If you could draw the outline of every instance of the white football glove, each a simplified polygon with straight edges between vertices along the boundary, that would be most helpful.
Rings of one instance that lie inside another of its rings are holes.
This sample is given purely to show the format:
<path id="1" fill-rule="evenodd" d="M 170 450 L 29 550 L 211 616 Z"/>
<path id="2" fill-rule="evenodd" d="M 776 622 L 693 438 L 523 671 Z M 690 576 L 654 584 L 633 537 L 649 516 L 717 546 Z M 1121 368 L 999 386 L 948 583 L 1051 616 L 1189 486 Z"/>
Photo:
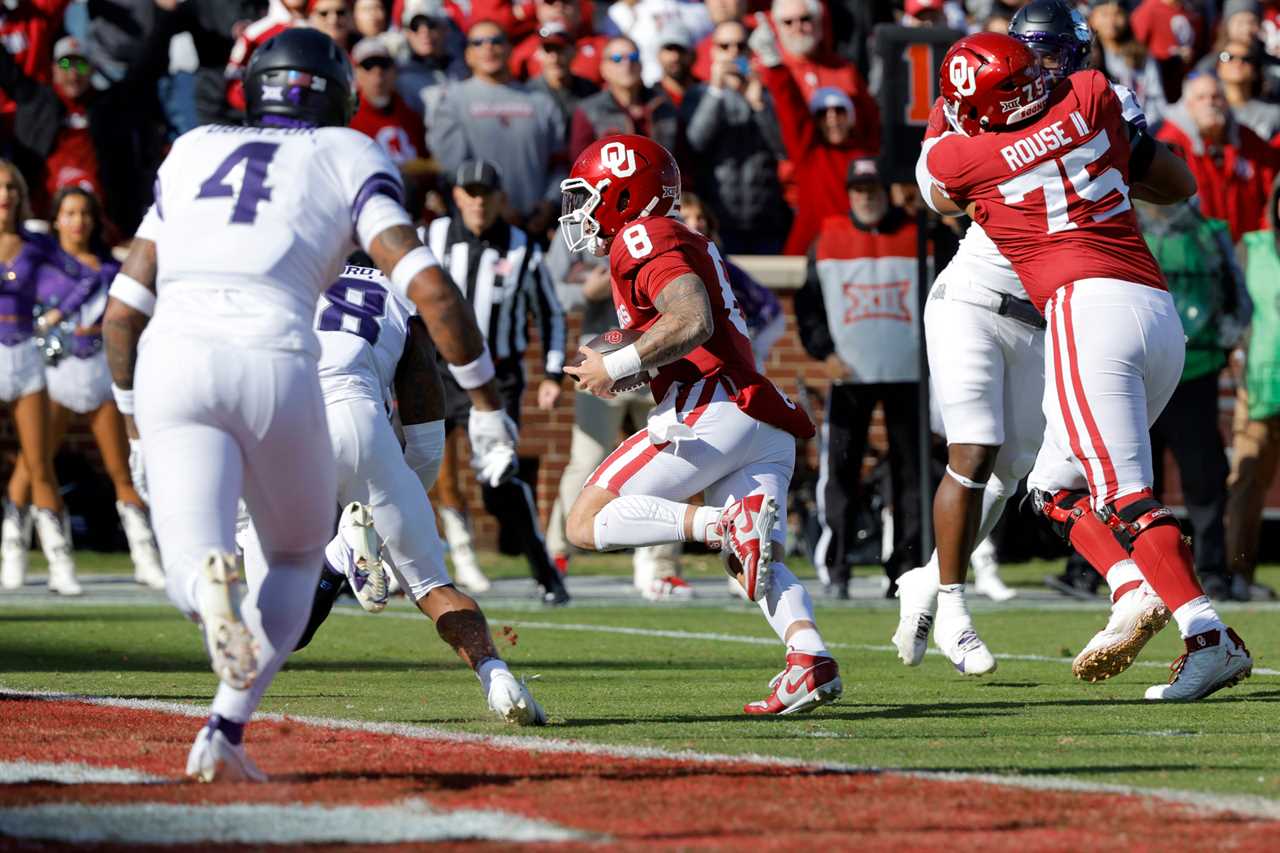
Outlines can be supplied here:
<path id="1" fill-rule="evenodd" d="M 517 426 L 504 410 L 481 411 L 472 406 L 469 417 L 468 434 L 472 449 L 472 465 L 479 481 L 492 487 L 497 487 L 514 476 L 518 468 L 515 447 L 517 439 Z"/>
<path id="2" fill-rule="evenodd" d="M 129 440 L 129 466 L 131 478 L 134 488 L 145 503 L 150 505 L 150 500 L 147 485 L 144 462 L 140 439 L 130 439 Z"/>
<path id="3" fill-rule="evenodd" d="M 776 37 L 768 21 L 760 16 L 756 27 L 748 38 L 748 46 L 763 66 L 772 68 L 782 64 L 782 58 Z"/>

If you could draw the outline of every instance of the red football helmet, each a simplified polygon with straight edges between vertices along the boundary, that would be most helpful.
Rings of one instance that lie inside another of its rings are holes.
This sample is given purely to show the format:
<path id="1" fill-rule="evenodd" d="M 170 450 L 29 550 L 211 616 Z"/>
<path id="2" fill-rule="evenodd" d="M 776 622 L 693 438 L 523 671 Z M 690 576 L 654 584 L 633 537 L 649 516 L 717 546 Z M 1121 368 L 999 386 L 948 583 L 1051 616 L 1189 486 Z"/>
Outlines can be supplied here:
<path id="1" fill-rule="evenodd" d="M 1037 115 L 1046 108 L 1049 95 L 1036 55 L 1027 45 L 1009 36 L 986 32 L 968 36 L 955 42 L 944 57 L 940 71 L 940 91 L 944 101 L 944 111 L 953 128 L 969 136 L 1015 124 Z"/>
<path id="2" fill-rule="evenodd" d="M 609 240 L 629 222 L 642 217 L 667 215 L 678 205 L 681 189 L 679 168 L 672 154 L 660 144 L 644 136 L 621 134 L 599 139 L 585 149 L 574 164 L 568 178 L 562 182 L 562 215 L 559 220 L 564 238 L 571 251 L 589 250 L 596 254 L 603 254 Z"/>

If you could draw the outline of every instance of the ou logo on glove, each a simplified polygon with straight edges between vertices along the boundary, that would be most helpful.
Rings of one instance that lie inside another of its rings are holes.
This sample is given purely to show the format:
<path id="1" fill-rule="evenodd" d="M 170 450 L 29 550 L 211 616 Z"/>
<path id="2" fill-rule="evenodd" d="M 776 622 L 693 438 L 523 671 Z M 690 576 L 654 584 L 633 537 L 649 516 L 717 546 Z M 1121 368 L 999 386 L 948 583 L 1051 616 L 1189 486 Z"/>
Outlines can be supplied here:
<path id="1" fill-rule="evenodd" d="M 602 165 L 607 168 L 618 178 L 623 178 L 633 175 L 636 169 L 635 153 L 620 142 L 611 142 L 602 147 L 600 154 Z"/>
<path id="2" fill-rule="evenodd" d="M 949 80 L 961 96 L 972 96 L 976 91 L 975 69 L 969 64 L 964 56 L 958 55 L 953 57 L 948 68 Z"/>

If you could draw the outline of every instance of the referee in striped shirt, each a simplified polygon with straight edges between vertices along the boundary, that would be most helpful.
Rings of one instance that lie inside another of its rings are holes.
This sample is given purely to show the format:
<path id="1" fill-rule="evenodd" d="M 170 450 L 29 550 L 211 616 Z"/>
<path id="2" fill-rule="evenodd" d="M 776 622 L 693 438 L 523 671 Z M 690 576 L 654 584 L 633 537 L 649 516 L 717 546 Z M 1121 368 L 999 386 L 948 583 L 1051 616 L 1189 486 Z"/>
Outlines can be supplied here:
<path id="1" fill-rule="evenodd" d="M 462 163 L 454 177 L 453 197 L 458 215 L 434 220 L 422 236 L 471 307 L 480 329 L 485 332 L 496 370 L 496 384 L 509 414 L 519 424 L 520 401 L 525 385 L 523 359 L 529 344 L 528 328 L 531 316 L 539 325 L 544 356 L 544 375 L 537 388 L 537 405 L 546 411 L 554 407 L 562 391 L 566 333 L 565 316 L 543 262 L 542 252 L 522 230 L 504 221 L 499 214 L 505 206 L 500 170 L 490 161 L 475 160 Z M 440 515 L 459 584 L 483 592 L 489 585 L 475 560 L 470 531 L 456 476 L 459 447 L 469 413 L 470 403 L 464 391 L 443 371 L 447 405 L 446 426 L 448 441 L 438 484 Z M 567 604 L 568 593 L 547 552 L 531 486 L 517 477 L 497 487 L 481 486 L 485 508 L 498 519 L 510 541 L 519 541 L 546 604 Z"/>

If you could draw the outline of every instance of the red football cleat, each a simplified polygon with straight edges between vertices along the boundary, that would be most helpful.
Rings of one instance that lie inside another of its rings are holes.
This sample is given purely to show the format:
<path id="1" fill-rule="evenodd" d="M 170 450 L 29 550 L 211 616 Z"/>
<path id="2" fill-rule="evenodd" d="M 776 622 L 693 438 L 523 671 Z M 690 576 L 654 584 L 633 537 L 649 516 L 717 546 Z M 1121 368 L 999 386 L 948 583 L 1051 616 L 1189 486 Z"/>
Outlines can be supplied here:
<path id="1" fill-rule="evenodd" d="M 789 652 L 786 657 L 786 668 L 770 681 L 772 692 L 767 698 L 744 705 L 744 712 L 753 715 L 783 715 L 809 712 L 822 705 L 834 702 L 840 698 L 843 689 L 836 660 L 828 656 L 817 656 L 799 652 Z"/>
<path id="2" fill-rule="evenodd" d="M 760 601 L 768 591 L 769 567 L 772 560 L 772 533 L 777 521 L 778 509 L 776 501 L 771 497 L 757 493 L 727 505 L 722 514 L 720 524 L 722 532 L 722 555 L 728 572 L 732 575 L 738 573 L 731 557 L 735 559 L 741 568 L 743 586 L 751 601 Z"/>

